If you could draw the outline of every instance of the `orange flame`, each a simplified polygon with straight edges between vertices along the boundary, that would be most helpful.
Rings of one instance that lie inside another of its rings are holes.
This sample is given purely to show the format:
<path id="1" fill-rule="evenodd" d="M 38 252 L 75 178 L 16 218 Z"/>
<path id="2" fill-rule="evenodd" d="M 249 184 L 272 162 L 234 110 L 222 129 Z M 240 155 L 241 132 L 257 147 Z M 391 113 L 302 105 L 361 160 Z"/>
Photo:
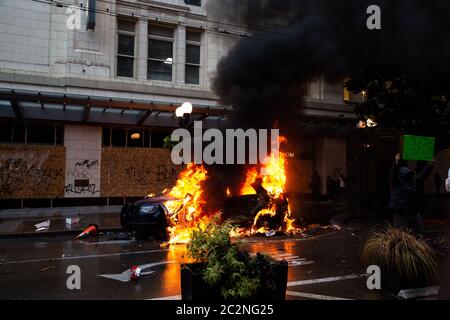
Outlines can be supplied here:
<path id="1" fill-rule="evenodd" d="M 207 172 L 203 165 L 196 165 L 191 163 L 181 172 L 175 186 L 165 195 L 177 200 L 170 200 L 164 203 L 170 213 L 168 232 L 170 236 L 169 244 L 178 243 L 188 243 L 192 229 L 198 227 L 200 223 L 205 223 L 208 221 L 202 215 L 202 205 L 206 202 L 203 198 L 203 185 L 207 176 Z"/>
<path id="2" fill-rule="evenodd" d="M 209 214 L 202 209 L 205 200 L 203 197 L 203 185 L 207 177 L 207 170 L 201 165 L 189 164 L 180 174 L 175 186 L 164 194 L 167 196 L 177 199 L 164 202 L 170 214 L 168 231 L 170 236 L 168 244 L 183 243 L 187 243 L 190 239 L 191 234 L 193 230 L 199 227 L 204 227 L 210 220 L 215 213 Z M 263 216 L 267 215 L 274 216 L 277 214 L 276 209 L 275 200 L 284 199 L 285 195 L 286 177 L 286 155 L 280 152 L 277 158 L 273 153 L 265 159 L 260 167 L 254 166 L 247 171 L 246 178 L 240 190 L 240 195 L 257 194 L 252 185 L 258 178 L 262 178 L 262 186 L 267 192 L 270 198 L 273 199 L 268 207 L 260 210 L 253 220 L 253 225 L 250 230 L 243 228 L 238 228 L 232 231 L 231 236 L 237 237 L 256 233 L 269 231 L 269 226 L 258 227 L 258 220 Z M 294 219 L 292 218 L 289 210 L 284 213 L 283 226 L 273 231 L 282 231 L 290 233 L 294 233 L 298 230 L 294 225 Z M 280 137 L 280 144 L 287 141 L 284 137 Z M 227 196 L 232 195 L 228 187 L 226 191 Z"/>

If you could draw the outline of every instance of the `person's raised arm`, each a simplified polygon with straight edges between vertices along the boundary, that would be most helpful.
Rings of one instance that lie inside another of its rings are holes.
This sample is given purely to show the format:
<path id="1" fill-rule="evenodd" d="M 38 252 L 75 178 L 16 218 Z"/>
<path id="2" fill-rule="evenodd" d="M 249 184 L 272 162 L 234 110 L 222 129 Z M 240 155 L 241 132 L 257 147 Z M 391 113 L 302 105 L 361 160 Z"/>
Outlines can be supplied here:
<path id="1" fill-rule="evenodd" d="M 430 175 L 435 165 L 435 160 L 433 157 L 433 160 L 428 163 L 424 168 L 416 177 L 416 181 L 422 182 L 426 180 Z"/>

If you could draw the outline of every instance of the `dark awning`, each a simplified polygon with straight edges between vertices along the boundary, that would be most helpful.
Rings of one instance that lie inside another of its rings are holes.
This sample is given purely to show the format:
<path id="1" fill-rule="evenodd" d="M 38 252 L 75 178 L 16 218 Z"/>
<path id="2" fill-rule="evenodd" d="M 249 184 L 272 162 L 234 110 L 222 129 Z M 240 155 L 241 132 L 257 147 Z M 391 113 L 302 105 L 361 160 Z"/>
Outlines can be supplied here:
<path id="1" fill-rule="evenodd" d="M 175 115 L 175 109 L 180 105 L 158 101 L 127 100 L 119 99 L 110 99 L 102 97 L 95 97 L 30 91 L 8 90 L 0 90 L 0 118 L 12 118 L 22 120 L 48 120 L 81 123 L 110 124 L 150 127 L 178 127 L 178 120 Z M 204 127 L 217 126 L 217 122 L 225 119 L 228 109 L 201 105 L 194 105 L 192 116 L 192 120 L 204 120 Z"/>

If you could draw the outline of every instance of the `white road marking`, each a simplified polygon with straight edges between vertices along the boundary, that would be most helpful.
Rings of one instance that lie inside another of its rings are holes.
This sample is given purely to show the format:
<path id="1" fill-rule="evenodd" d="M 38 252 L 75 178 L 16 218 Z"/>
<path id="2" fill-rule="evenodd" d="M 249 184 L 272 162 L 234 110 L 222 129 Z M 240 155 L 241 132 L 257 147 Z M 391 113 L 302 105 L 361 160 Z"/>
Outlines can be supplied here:
<path id="1" fill-rule="evenodd" d="M 352 275 L 342 276 L 314 279 L 295 281 L 288 282 L 287 285 L 288 287 L 305 285 L 320 283 L 331 282 L 356 279 L 366 277 L 366 274 L 354 274 Z M 350 300 L 345 298 L 333 297 L 329 296 L 312 294 L 294 291 L 286 291 L 286 295 L 293 295 L 312 299 L 333 300 Z M 181 300 L 181 295 L 176 295 L 178 296 L 173 296 L 153 298 L 147 300 Z"/>
<path id="2" fill-rule="evenodd" d="M 337 297 L 322 295 L 308 293 L 293 291 L 286 291 L 286 295 L 294 296 L 299 297 L 311 299 L 322 300 L 353 300 L 351 299 Z"/>
<path id="3" fill-rule="evenodd" d="M 287 283 L 287 287 L 306 285 L 320 283 L 332 282 L 345 280 L 349 280 L 361 278 L 368 276 L 365 274 L 352 274 L 354 275 L 341 276 L 324 278 L 314 279 L 296 281 L 292 281 Z"/>
<path id="4" fill-rule="evenodd" d="M 128 244 L 136 242 L 133 240 L 110 240 L 108 241 L 93 242 L 83 241 L 77 241 L 80 243 L 88 246 L 99 245 L 116 244 Z"/>
<path id="5" fill-rule="evenodd" d="M 62 257 L 44 258 L 39 259 L 21 260 L 12 261 L 0 262 L 0 265 L 13 264 L 29 263 L 60 260 L 60 261 L 69 260 L 83 259 L 107 257 L 126 255 L 141 254 L 153 253 L 160 252 L 166 252 L 170 250 L 166 249 L 156 249 L 158 250 L 135 251 L 127 252 L 123 252 L 107 254 L 86 255 L 82 256 L 66 256 Z"/>
<path id="6" fill-rule="evenodd" d="M 291 254 L 292 253 L 281 251 L 283 252 L 276 251 L 272 251 L 274 252 L 266 252 L 273 257 L 277 260 L 285 260 L 287 261 L 289 266 L 294 267 L 305 265 L 313 264 L 315 262 L 313 261 L 307 261 L 306 258 L 300 258 L 299 256 Z M 256 253 L 250 253 L 250 256 L 256 256 Z"/>
<path id="7" fill-rule="evenodd" d="M 182 296 L 180 295 L 176 295 L 174 296 L 162 297 L 158 298 L 148 299 L 146 300 L 181 300 Z"/>

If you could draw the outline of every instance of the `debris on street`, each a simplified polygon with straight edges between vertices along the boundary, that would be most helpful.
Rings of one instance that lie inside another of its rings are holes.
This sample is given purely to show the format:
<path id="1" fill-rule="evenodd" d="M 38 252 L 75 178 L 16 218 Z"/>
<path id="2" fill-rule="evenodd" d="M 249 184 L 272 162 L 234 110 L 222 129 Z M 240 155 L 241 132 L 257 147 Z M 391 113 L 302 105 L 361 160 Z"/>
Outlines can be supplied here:
<path id="1" fill-rule="evenodd" d="M 74 224 L 78 224 L 80 222 L 80 218 L 66 218 L 65 222 L 67 223 L 65 224 L 70 226 Z"/>
<path id="2" fill-rule="evenodd" d="M 175 261 L 163 261 L 161 262 L 151 263 L 138 266 L 134 266 L 130 268 L 119 274 L 102 274 L 97 276 L 101 277 L 118 281 L 123 282 L 129 282 L 132 280 L 134 281 L 141 277 L 155 273 L 155 271 L 149 271 L 145 272 L 141 271 L 143 270 L 157 266 L 162 265 L 174 263 L 178 263 Z"/>
<path id="3" fill-rule="evenodd" d="M 48 230 L 50 226 L 50 220 L 47 220 L 45 221 L 34 225 L 36 229 L 35 231 L 41 231 Z"/>
<path id="4" fill-rule="evenodd" d="M 45 267 L 39 270 L 39 273 L 41 273 L 49 270 L 57 268 L 54 266 L 48 266 L 50 267 Z"/>
<path id="5" fill-rule="evenodd" d="M 130 280 L 135 281 L 137 281 L 138 280 L 140 276 L 141 270 L 139 267 L 140 266 L 133 266 L 132 265 L 131 270 Z"/>

